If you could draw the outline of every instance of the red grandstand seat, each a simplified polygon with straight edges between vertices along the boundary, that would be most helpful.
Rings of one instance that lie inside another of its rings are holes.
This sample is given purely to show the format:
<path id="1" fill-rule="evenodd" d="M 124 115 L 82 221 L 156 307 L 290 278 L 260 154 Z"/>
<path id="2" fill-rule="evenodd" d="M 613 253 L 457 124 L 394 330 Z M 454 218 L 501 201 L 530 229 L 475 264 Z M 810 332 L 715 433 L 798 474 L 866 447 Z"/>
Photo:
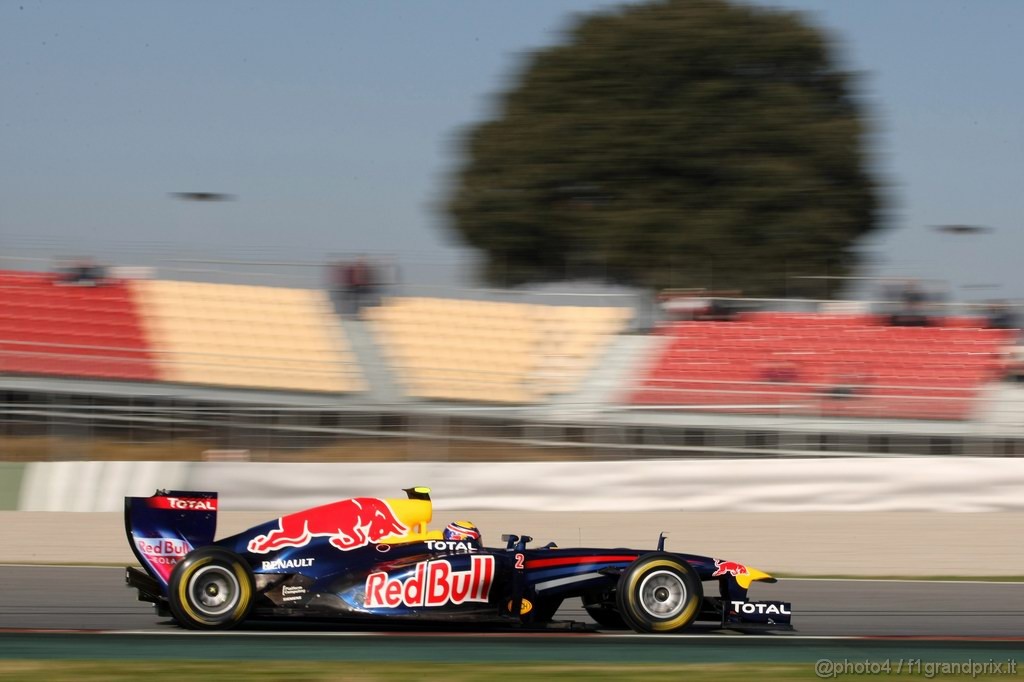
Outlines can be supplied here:
<path id="1" fill-rule="evenodd" d="M 740 314 L 738 323 L 700 322 L 678 322 L 663 329 L 674 341 L 652 359 L 630 401 L 634 404 L 709 404 L 723 411 L 757 411 L 756 404 L 780 406 L 771 410 L 885 418 L 966 419 L 980 385 L 1001 372 L 1003 345 L 1012 342 L 1014 332 L 970 327 L 896 327 L 884 325 L 875 317 L 760 312 Z M 766 364 L 787 358 L 797 367 L 799 381 L 773 384 L 735 383 L 757 380 Z M 830 398 L 830 386 L 858 385 L 852 398 Z M 650 389 L 667 386 L 673 377 L 679 379 L 674 392 Z M 787 407 L 795 396 L 801 401 L 800 407 Z"/>
<path id="2" fill-rule="evenodd" d="M 102 378 L 117 376 L 125 379 L 150 381 L 158 378 L 134 302 L 124 283 L 116 281 L 97 287 L 58 286 L 50 274 L 0 271 L 0 372 Z"/>

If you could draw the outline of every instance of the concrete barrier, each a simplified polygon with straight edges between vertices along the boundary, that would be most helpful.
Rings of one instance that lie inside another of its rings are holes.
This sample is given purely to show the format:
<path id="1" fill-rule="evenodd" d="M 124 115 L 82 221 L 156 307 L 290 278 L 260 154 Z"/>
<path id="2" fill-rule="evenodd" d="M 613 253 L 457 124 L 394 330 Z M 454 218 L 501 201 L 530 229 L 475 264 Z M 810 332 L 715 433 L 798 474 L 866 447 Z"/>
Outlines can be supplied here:
<path id="1" fill-rule="evenodd" d="M 22 481 L 18 509 L 25 511 L 84 512 L 123 510 L 125 496 L 149 496 L 158 488 L 177 489 L 184 485 L 189 467 L 195 463 L 183 462 L 141 461 L 63 461 L 59 462 L 34 462 L 27 465 Z"/>
<path id="2" fill-rule="evenodd" d="M 125 495 L 147 496 L 157 488 L 219 491 L 223 510 L 292 510 L 353 496 L 402 497 L 401 488 L 420 484 L 433 488 L 436 510 L 654 511 L 716 511 L 787 512 L 910 511 L 965 512 L 1024 511 L 1024 458 L 889 457 L 881 458 L 698 460 L 642 460 L 587 462 L 368 462 L 340 463 L 172 462 L 50 462 L 28 464 L 18 509 L 29 511 L 120 511 Z"/>

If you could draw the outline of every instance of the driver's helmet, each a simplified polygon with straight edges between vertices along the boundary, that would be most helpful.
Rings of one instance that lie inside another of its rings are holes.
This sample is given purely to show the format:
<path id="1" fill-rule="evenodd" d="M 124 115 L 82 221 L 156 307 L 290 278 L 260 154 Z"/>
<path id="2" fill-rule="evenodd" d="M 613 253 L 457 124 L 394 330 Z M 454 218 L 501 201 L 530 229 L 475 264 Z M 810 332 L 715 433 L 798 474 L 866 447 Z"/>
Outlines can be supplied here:
<path id="1" fill-rule="evenodd" d="M 481 535 L 479 530 L 471 521 L 454 521 L 446 526 L 443 531 L 443 536 L 445 540 L 454 541 L 481 543 Z"/>

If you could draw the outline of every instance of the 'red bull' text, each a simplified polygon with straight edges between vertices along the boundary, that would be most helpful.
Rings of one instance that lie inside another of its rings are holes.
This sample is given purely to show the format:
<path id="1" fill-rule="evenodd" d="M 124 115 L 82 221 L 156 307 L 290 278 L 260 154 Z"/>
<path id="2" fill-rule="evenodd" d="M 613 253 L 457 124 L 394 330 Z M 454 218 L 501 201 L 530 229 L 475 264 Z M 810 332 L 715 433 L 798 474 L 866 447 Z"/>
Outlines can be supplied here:
<path id="1" fill-rule="evenodd" d="M 490 556 L 472 556 L 469 570 L 455 571 L 448 560 L 421 562 L 416 565 L 412 575 L 404 579 L 392 578 L 385 572 L 376 572 L 368 575 L 365 586 L 365 606 L 369 608 L 380 607 L 393 609 L 402 605 L 409 607 L 432 607 L 470 602 L 487 602 L 494 575 L 494 558 Z"/>

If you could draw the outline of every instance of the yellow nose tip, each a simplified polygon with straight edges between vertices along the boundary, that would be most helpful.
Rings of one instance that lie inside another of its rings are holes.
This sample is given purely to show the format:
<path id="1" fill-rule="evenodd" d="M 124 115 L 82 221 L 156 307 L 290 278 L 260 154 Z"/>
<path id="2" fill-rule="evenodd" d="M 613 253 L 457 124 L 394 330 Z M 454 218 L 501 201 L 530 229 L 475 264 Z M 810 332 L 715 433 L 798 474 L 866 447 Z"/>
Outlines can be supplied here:
<path id="1" fill-rule="evenodd" d="M 754 581 L 772 582 L 776 582 L 776 579 L 767 573 L 751 567 L 747 566 L 747 572 L 736 577 L 737 584 L 747 590 Z"/>

